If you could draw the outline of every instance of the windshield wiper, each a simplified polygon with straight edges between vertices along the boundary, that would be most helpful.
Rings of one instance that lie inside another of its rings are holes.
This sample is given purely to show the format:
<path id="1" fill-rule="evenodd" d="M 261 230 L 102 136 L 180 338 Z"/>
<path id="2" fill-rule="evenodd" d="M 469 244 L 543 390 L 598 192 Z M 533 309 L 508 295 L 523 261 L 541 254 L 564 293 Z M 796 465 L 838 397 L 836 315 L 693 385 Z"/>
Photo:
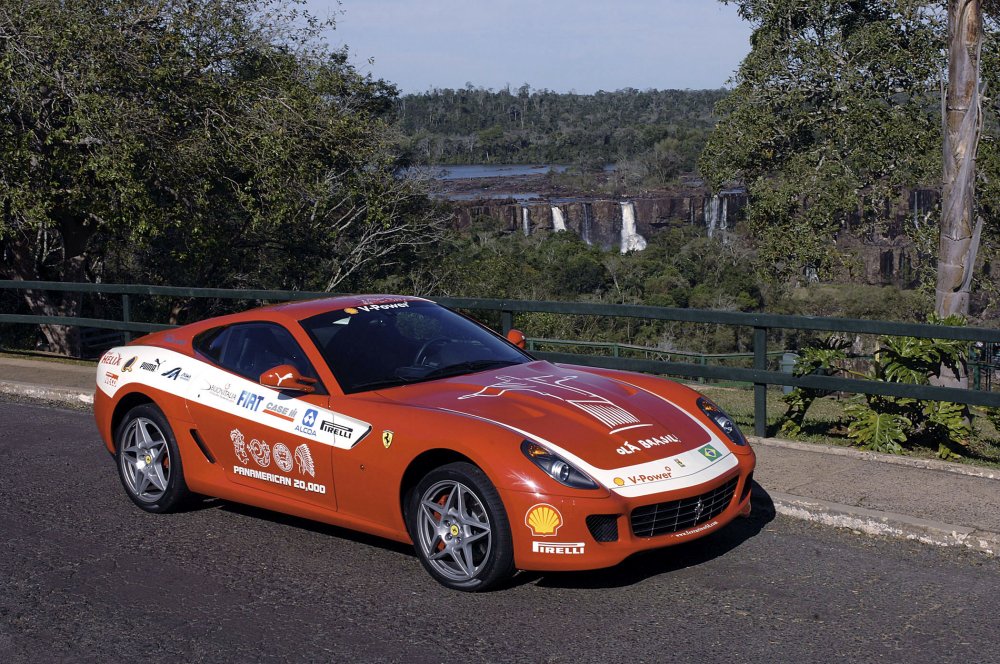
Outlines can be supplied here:
<path id="1" fill-rule="evenodd" d="M 372 390 L 380 388 L 400 386 L 412 382 L 398 378 L 392 378 L 390 379 L 380 379 L 356 384 L 352 386 L 351 393 L 366 390 Z"/>
<path id="2" fill-rule="evenodd" d="M 478 372 L 493 368 L 498 368 L 521 364 L 521 361 L 511 360 L 504 360 L 488 359 L 462 362 L 437 368 L 423 376 L 423 380 Z"/>
<path id="3" fill-rule="evenodd" d="M 426 373 L 418 375 L 399 375 L 393 378 L 386 378 L 359 383 L 351 387 L 351 393 L 368 390 L 401 386 L 439 378 L 478 372 L 493 368 L 499 368 L 523 363 L 519 361 L 488 359 L 462 362 L 440 367 Z"/>

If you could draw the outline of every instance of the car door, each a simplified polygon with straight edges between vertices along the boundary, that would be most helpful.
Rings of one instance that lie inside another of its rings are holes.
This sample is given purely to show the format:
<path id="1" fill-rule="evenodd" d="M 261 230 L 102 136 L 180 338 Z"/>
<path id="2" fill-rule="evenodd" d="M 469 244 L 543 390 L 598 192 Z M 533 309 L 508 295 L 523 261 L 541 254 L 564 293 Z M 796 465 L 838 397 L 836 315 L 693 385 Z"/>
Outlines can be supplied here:
<path id="1" fill-rule="evenodd" d="M 327 419 L 328 394 L 309 359 L 289 331 L 277 323 L 262 321 L 236 324 L 206 332 L 195 339 L 195 350 L 210 367 L 200 377 L 201 385 L 189 403 L 189 410 L 205 443 L 219 462 L 227 468 L 227 477 L 232 482 L 285 499 L 308 502 L 336 510 L 332 463 L 331 446 L 323 442 L 318 430 Z M 318 379 L 313 393 L 268 388 L 258 383 L 261 374 L 281 364 L 293 365 L 303 376 Z"/>

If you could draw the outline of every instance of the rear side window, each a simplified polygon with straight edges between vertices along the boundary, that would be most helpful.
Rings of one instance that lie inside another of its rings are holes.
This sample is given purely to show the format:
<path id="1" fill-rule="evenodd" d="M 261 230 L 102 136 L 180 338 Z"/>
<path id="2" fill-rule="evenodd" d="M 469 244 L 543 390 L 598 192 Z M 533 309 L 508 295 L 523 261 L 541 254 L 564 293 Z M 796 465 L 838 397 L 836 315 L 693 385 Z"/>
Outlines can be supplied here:
<path id="1" fill-rule="evenodd" d="M 319 380 L 317 373 L 299 345 L 285 328 L 275 323 L 243 323 L 207 331 L 194 339 L 194 347 L 196 351 L 217 365 L 255 382 L 259 380 L 261 374 L 281 364 L 290 364 L 304 376 Z M 326 393 L 318 382 L 317 392 Z"/>
<path id="2" fill-rule="evenodd" d="M 193 346 L 195 350 L 216 364 L 220 363 L 225 342 L 228 335 L 229 328 L 223 327 L 218 327 L 199 334 L 193 341 Z"/>

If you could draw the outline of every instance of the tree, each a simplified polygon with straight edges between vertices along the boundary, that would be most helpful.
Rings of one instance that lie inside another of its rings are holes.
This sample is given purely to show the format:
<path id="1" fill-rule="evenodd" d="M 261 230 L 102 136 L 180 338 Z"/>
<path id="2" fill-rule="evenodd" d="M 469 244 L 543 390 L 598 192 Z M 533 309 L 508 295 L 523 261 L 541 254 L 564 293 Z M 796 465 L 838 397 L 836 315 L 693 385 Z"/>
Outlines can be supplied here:
<path id="1" fill-rule="evenodd" d="M 244 0 L 128 0 L 55 3 L 44 0 L 0 0 L 0 245 L 9 278 L 77 281 L 113 278 L 182 284 L 332 289 L 385 264 L 402 248 L 435 241 L 443 233 L 442 218 L 421 194 L 393 176 L 395 136 L 387 120 L 396 95 L 395 87 L 356 72 L 344 51 L 330 50 L 319 37 L 324 26 L 280 2 Z M 28 304 L 36 314 L 79 315 L 80 299 L 29 292 Z M 65 329 L 46 327 L 45 333 L 53 350 L 70 352 L 74 341 Z"/>
<path id="2" fill-rule="evenodd" d="M 972 221 L 975 214 L 976 161 L 982 128 L 982 103 L 980 87 L 980 66 L 983 41 L 983 22 L 981 0 L 948 0 L 948 83 L 944 108 L 943 175 L 943 193 L 936 291 L 936 313 L 942 317 L 956 314 L 964 316 L 969 315 L 969 295 L 982 226 L 981 218 L 974 231 Z"/>
<path id="3" fill-rule="evenodd" d="M 753 24 L 752 49 L 737 71 L 733 93 L 716 106 L 721 119 L 702 156 L 699 166 L 716 189 L 728 181 L 744 181 L 751 199 L 748 214 L 749 231 L 758 241 L 758 267 L 769 279 L 780 282 L 832 266 L 836 259 L 833 238 L 849 220 L 876 230 L 885 220 L 886 204 L 899 196 L 902 188 L 939 181 L 940 135 L 936 93 L 942 61 L 943 20 L 935 4 L 918 0 L 859 0 L 847 3 L 830 0 L 721 0 L 738 5 L 741 16 Z"/>

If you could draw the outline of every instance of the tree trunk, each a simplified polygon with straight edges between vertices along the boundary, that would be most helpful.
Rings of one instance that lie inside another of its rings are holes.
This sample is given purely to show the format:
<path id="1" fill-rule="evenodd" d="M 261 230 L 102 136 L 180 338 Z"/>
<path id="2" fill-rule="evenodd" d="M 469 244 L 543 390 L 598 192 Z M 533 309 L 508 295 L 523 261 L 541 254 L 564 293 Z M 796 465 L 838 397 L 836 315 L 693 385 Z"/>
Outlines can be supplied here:
<path id="1" fill-rule="evenodd" d="M 59 237 L 62 242 L 62 257 L 54 267 L 59 281 L 74 282 L 86 281 L 85 258 L 85 247 L 93 231 L 86 225 L 65 220 L 57 224 Z M 10 234 L 5 244 L 9 260 L 0 271 L 10 279 L 31 281 L 44 280 L 41 265 L 45 258 L 38 252 L 37 237 L 30 236 L 21 228 Z M 82 294 L 73 292 L 52 293 L 47 291 L 30 289 L 22 292 L 31 314 L 39 316 L 79 317 L 82 310 Z M 77 326 L 49 325 L 41 324 L 40 329 L 47 342 L 49 351 L 68 356 L 80 356 L 81 346 L 80 331 Z"/>
<path id="2" fill-rule="evenodd" d="M 943 317 L 955 314 L 967 316 L 969 312 L 969 295 L 979 236 L 973 230 L 975 196 L 976 156 L 982 126 L 979 84 L 980 57 L 983 35 L 981 0 L 948 0 L 949 41 L 948 48 L 949 74 L 943 121 L 944 128 L 942 214 L 936 285 L 936 313 Z M 943 372 L 934 384 L 965 387 L 964 368 L 959 371 Z"/>

